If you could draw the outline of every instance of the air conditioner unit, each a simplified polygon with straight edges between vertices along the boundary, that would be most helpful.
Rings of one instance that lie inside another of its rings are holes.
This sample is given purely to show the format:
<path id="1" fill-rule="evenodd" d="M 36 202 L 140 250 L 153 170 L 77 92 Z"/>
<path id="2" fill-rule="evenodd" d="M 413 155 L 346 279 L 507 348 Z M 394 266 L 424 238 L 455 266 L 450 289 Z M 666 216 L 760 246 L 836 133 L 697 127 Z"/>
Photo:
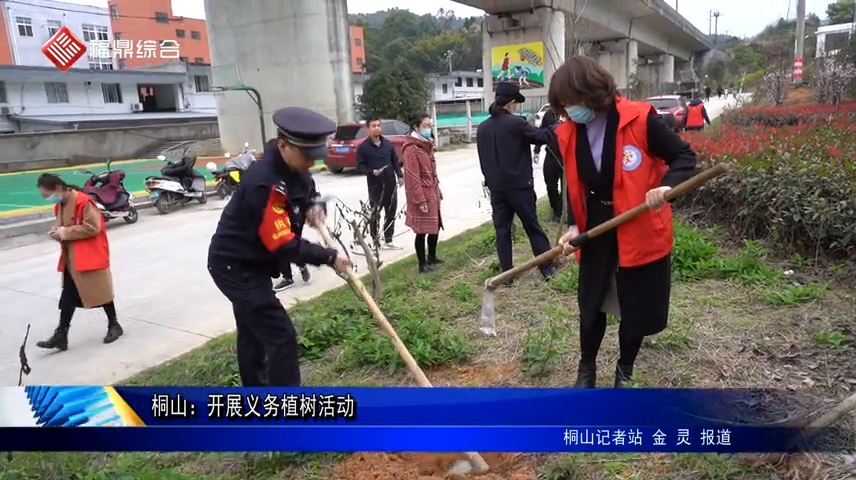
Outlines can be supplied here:
<path id="1" fill-rule="evenodd" d="M 131 107 L 132 112 L 142 112 L 143 110 L 143 105 L 140 103 L 133 103 L 132 102 Z"/>

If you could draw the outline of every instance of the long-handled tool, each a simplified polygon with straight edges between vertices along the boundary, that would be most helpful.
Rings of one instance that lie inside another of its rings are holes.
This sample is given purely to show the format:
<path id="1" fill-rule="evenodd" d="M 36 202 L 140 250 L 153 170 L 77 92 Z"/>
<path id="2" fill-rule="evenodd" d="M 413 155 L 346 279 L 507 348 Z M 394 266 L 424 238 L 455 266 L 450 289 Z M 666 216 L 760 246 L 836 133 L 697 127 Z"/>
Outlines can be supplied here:
<path id="1" fill-rule="evenodd" d="M 357 276 L 350 269 L 343 276 L 368 306 L 373 315 L 390 338 L 395 348 L 420 386 L 429 388 L 433 386 L 385 316 Z M 469 462 L 456 463 L 450 473 L 462 474 L 469 473 L 482 473 L 488 470 L 489 466 L 481 455 L 476 452 L 464 452 Z M 334 242 L 326 226 L 321 224 L 317 228 L 325 244 L 330 248 L 334 248 Z"/>
<path id="2" fill-rule="evenodd" d="M 563 254 L 563 246 L 557 246 L 552 249 L 531 259 L 523 264 L 490 278 L 486 281 L 479 327 L 484 334 L 496 337 L 495 308 L 495 290 L 500 286 L 535 268 L 554 260 Z M 615 228 L 647 211 L 649 207 L 644 203 L 580 234 L 569 242 L 573 247 L 572 252 L 581 248 L 587 241 Z M 726 168 L 722 165 L 717 165 L 698 174 L 666 192 L 665 196 L 666 200 L 670 201 L 700 186 L 711 179 L 726 172 Z"/>

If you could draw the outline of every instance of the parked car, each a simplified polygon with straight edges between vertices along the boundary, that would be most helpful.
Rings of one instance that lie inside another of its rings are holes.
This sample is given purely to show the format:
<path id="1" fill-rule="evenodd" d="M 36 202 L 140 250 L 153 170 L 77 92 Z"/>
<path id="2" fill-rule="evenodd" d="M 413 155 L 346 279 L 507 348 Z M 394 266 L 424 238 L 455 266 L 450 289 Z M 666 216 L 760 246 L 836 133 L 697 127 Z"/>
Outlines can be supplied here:
<path id="1" fill-rule="evenodd" d="M 543 106 L 539 110 L 535 115 L 535 126 L 540 128 L 545 112 L 550 109 L 550 106 L 551 105 L 547 104 Z"/>
<path id="2" fill-rule="evenodd" d="M 358 147 L 368 136 L 365 122 L 338 125 L 335 133 L 328 142 L 328 156 L 325 163 L 329 171 L 335 174 L 342 173 L 345 168 L 356 168 L 356 151 Z M 401 159 L 401 148 L 405 138 L 410 132 L 408 125 L 403 122 L 395 120 L 383 119 L 381 123 L 382 135 L 394 145 L 396 151 Z"/>
<path id="3" fill-rule="evenodd" d="M 686 104 L 685 99 L 678 95 L 667 95 L 648 98 L 646 102 L 652 105 L 657 111 L 660 116 L 663 117 L 667 124 L 674 127 L 677 132 L 684 119 Z M 670 115 L 672 118 L 668 118 Z M 674 125 L 672 121 L 674 119 Z"/>

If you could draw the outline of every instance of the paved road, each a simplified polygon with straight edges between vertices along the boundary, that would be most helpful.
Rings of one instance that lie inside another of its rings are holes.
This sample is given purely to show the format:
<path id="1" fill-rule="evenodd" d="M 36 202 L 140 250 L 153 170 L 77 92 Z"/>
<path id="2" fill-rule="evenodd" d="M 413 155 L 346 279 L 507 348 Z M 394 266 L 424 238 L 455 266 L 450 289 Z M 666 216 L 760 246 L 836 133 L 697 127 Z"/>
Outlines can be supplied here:
<path id="1" fill-rule="evenodd" d="M 32 324 L 29 358 L 33 371 L 26 381 L 30 384 L 107 384 L 115 382 L 188 351 L 235 327 L 230 306 L 214 286 L 206 271 L 207 247 L 224 203 L 213 199 L 207 205 L 192 205 L 162 217 L 147 210 L 136 225 L 117 224 L 110 229 L 111 246 L 117 310 L 127 334 L 113 345 L 100 343 L 107 327 L 102 310 L 79 310 L 73 319 L 69 351 L 57 354 L 40 351 L 31 344 L 50 335 L 56 325 L 60 278 L 56 271 L 57 245 L 41 236 L 22 237 L 0 242 L 0 303 L 4 309 L 0 322 L 0 385 L 11 385 L 17 381 L 17 350 L 28 323 Z M 444 231 L 440 238 L 447 238 L 488 220 L 489 212 L 482 197 L 481 175 L 475 150 L 468 148 L 437 154 L 438 168 L 444 195 Z M 354 209 L 365 196 L 365 181 L 362 177 L 323 173 L 316 176 L 321 191 L 334 194 Z M 313 270 L 313 283 L 308 286 L 300 285 L 279 295 L 284 303 L 311 298 L 343 282 L 328 269 Z M 406 247 L 403 251 L 383 253 L 386 263 L 412 254 L 412 236 L 399 221 L 397 242 Z M 544 189 L 539 165 L 535 173 L 538 192 L 543 195 Z M 724 106 L 714 101 L 710 108 L 710 116 L 716 116 Z"/>

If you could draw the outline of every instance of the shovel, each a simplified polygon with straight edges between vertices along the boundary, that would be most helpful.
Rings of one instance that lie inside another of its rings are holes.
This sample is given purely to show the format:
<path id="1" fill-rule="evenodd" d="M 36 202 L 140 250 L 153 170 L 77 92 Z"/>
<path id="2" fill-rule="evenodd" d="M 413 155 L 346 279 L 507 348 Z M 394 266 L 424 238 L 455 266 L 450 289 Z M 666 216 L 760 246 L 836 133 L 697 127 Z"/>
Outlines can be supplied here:
<path id="1" fill-rule="evenodd" d="M 421 387 L 433 387 L 429 380 L 378 306 L 357 276 L 350 269 L 341 275 L 351 286 L 368 306 L 373 315 L 390 338 L 395 348 Z M 449 472 L 455 474 L 482 473 L 489 470 L 489 466 L 481 455 L 476 452 L 465 452 L 466 460 L 459 461 L 452 466 Z M 335 248 L 333 240 L 325 224 L 316 227 L 328 248 Z"/>
<path id="2" fill-rule="evenodd" d="M 479 328 L 485 335 L 496 336 L 495 311 L 495 290 L 500 286 L 531 270 L 554 260 L 562 255 L 563 247 L 560 245 L 520 265 L 486 280 Z M 580 234 L 569 242 L 572 247 L 572 252 L 579 250 L 587 241 L 615 228 L 649 210 L 648 206 L 644 203 Z M 670 201 L 700 186 L 713 178 L 726 173 L 725 165 L 717 165 L 698 174 L 666 192 L 665 196 L 666 200 Z"/>

